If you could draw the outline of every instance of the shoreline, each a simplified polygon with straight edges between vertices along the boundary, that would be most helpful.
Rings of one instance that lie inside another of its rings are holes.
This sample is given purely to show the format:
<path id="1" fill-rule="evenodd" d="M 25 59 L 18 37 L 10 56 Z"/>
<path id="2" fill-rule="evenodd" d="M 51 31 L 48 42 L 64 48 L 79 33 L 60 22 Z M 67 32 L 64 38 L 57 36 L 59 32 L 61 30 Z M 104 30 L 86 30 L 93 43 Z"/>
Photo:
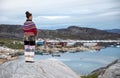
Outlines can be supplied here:
<path id="1" fill-rule="evenodd" d="M 96 76 L 94 78 L 119 78 L 120 76 L 120 72 L 119 74 L 120 70 L 120 58 L 119 58 L 115 60 L 103 67 L 101 67 L 93 71 L 86 76 L 85 77 L 85 78 L 89 77 L 87 78 L 93 78 L 91 76 Z M 82 77 L 84 78 L 84 76 Z"/>
<path id="2" fill-rule="evenodd" d="M 7 61 L 4 59 L 1 60 L 0 58 L 0 61 L 4 63 L 5 62 L 7 62 L 13 60 L 20 59 L 18 57 L 21 55 L 15 54 L 12 55 L 17 55 L 15 59 L 15 56 L 12 57 L 11 60 L 7 60 Z M 90 50 L 91 49 L 87 50 L 90 51 Z M 0 65 L 2 64 L 1 62 Z M 16 53 L 17 53 L 17 52 L 16 51 Z M 18 51 L 18 53 L 19 53 L 19 52 Z M 13 58 L 13 59 L 12 60 L 12 58 Z M 100 68 L 101 68 L 101 67 L 100 66 Z"/>
<path id="3" fill-rule="evenodd" d="M 19 49 L 13 49 L 6 47 L 0 47 L 0 64 L 2 64 L 9 61 L 14 60 L 20 58 L 18 56 L 22 55 L 24 52 L 22 49 L 17 50 Z"/>
<path id="4" fill-rule="evenodd" d="M 7 62 L 18 59 L 20 58 L 18 56 L 14 56 L 16 57 L 13 57 L 9 59 L 0 59 L 0 64 L 2 64 L 6 62 Z"/>
<path id="5" fill-rule="evenodd" d="M 94 78 L 96 78 L 104 74 L 105 70 L 108 70 L 106 69 L 113 65 L 119 60 L 120 60 L 120 59 L 117 59 L 113 61 L 104 67 L 101 67 L 93 71 L 87 75 L 83 76 L 85 75 L 80 75 L 78 76 L 82 78 L 86 77 L 84 78 L 88 77 L 92 78 L 90 77 L 95 76 Z M 18 60 L 16 59 L 20 60 L 19 57 L 19 56 L 16 58 L 5 62 L 11 62 L 9 61 Z M 1 63 L 0 65 L 2 65 Z M 36 60 L 36 62 L 37 62 L 37 61 Z M 77 75 L 78 75 L 78 74 L 77 73 Z"/>
<path id="6" fill-rule="evenodd" d="M 37 47 L 36 51 L 38 52 L 42 52 L 53 53 L 57 51 L 58 52 L 64 53 L 65 52 L 69 52 L 67 51 L 72 52 L 83 52 L 87 51 L 98 50 L 98 51 L 103 48 L 105 47 L 103 46 L 99 46 L 87 47 L 83 46 L 73 47 L 62 47 L 58 48 L 60 47 L 54 48 L 48 48 L 50 47 L 45 48 L 44 46 L 40 46 L 42 47 Z"/>
<path id="7" fill-rule="evenodd" d="M 57 52 L 63 53 L 66 52 L 72 52 L 70 53 L 74 52 L 72 53 L 77 52 L 81 52 L 90 51 L 99 50 L 105 47 L 100 46 L 92 47 L 86 47 L 82 46 L 78 47 L 67 47 L 53 48 L 47 47 L 46 49 L 43 45 L 42 47 L 38 47 L 36 48 L 36 52 L 35 53 L 39 55 L 39 52 L 48 53 L 49 54 Z M 19 57 L 17 56 L 24 55 L 24 50 L 20 49 L 15 50 L 17 49 L 13 49 L 5 47 L 0 47 L 0 64 L 1 64 L 7 61 L 16 59 L 17 58 Z"/>

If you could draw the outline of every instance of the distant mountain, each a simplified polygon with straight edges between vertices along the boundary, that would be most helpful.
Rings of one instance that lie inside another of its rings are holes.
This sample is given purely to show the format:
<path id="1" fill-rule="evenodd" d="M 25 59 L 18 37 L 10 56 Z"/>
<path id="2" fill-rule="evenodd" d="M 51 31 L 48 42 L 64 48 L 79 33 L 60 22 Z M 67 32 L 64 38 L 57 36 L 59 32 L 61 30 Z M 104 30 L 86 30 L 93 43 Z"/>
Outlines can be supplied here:
<path id="1" fill-rule="evenodd" d="M 6 38 L 17 39 L 21 39 L 23 37 L 23 33 L 22 26 L 20 25 L 0 25 L 0 38 Z"/>
<path id="2" fill-rule="evenodd" d="M 101 40 L 112 39 L 110 40 L 115 39 L 120 39 L 120 34 L 114 33 L 109 32 L 101 30 L 90 28 L 86 28 L 74 26 L 70 26 L 70 27 L 62 29 L 52 30 L 43 30 L 39 29 L 38 32 L 39 32 L 38 37 L 41 38 L 47 38 L 54 39 L 58 38 L 65 39 L 72 39 L 87 40 Z M 19 39 L 17 38 L 22 39 L 23 37 L 23 33 L 22 26 L 20 25 L 0 25 L 0 38 L 15 38 Z"/>
<path id="3" fill-rule="evenodd" d="M 116 33 L 120 34 L 120 29 L 113 29 L 109 30 L 105 30 L 108 32 Z"/>

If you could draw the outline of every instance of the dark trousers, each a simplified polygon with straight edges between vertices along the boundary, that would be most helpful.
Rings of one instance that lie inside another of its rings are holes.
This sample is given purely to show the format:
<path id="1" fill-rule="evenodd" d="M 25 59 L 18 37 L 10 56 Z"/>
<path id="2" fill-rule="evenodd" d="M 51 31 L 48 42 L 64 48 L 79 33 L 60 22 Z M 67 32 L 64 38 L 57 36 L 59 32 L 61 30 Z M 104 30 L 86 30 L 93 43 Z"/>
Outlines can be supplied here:
<path id="1" fill-rule="evenodd" d="M 35 41 L 35 36 L 24 36 L 24 45 L 29 45 L 34 46 L 36 44 Z"/>

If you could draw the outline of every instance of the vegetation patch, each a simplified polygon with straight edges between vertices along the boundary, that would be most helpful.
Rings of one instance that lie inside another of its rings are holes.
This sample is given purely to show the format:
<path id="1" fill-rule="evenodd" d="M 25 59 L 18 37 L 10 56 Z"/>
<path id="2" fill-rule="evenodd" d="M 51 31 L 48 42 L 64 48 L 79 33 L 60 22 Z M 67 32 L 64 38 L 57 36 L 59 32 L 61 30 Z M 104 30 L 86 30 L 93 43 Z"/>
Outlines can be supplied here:
<path id="1" fill-rule="evenodd" d="M 0 46 L 5 46 L 9 48 L 16 49 L 24 49 L 24 46 L 22 41 L 10 39 L 0 39 Z"/>
<path id="2" fill-rule="evenodd" d="M 98 78 L 98 74 L 94 74 L 86 76 L 81 76 L 81 78 Z"/>

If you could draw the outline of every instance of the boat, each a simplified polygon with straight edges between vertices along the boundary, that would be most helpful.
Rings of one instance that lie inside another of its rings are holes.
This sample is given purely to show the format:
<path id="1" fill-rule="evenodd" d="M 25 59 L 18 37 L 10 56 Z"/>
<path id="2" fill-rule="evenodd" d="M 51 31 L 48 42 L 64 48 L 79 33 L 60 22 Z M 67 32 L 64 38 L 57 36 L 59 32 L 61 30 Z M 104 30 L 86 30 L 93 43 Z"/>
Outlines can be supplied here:
<path id="1" fill-rule="evenodd" d="M 76 53 L 76 51 L 74 50 L 68 50 L 69 53 Z"/>
<path id="2" fill-rule="evenodd" d="M 120 43 L 116 43 L 118 44 L 114 44 L 114 47 L 120 48 Z"/>
<path id="3" fill-rule="evenodd" d="M 34 53 L 38 55 L 43 55 L 43 52 L 39 51 L 38 51 L 36 52 Z"/>
<path id="4" fill-rule="evenodd" d="M 49 55 L 51 53 L 45 52 L 41 53 L 44 55 Z"/>
<path id="5" fill-rule="evenodd" d="M 120 45 L 115 46 L 118 48 L 120 48 Z"/>

